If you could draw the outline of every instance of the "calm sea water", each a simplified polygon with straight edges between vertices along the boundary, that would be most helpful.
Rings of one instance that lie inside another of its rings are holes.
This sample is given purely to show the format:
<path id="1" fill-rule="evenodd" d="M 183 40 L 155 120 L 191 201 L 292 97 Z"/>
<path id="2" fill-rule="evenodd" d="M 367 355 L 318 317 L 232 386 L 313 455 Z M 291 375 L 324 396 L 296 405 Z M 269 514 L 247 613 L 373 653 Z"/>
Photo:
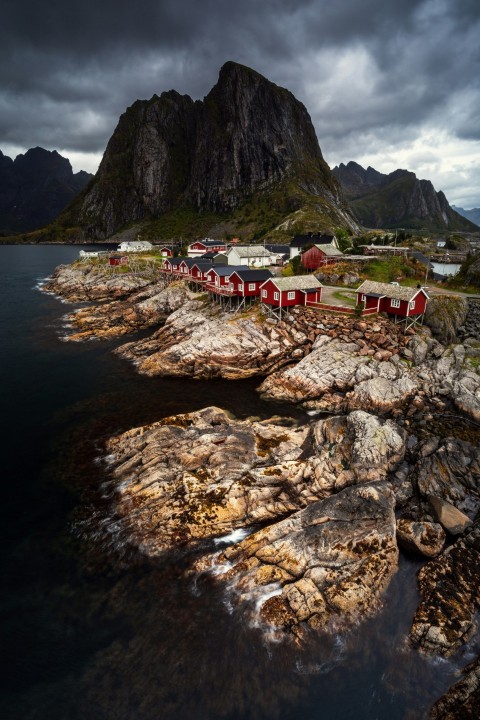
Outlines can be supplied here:
<path id="1" fill-rule="evenodd" d="M 416 605 L 415 574 L 419 564 L 403 558 L 381 613 L 346 635 L 313 638 L 303 650 L 288 642 L 266 642 L 258 628 L 249 627 L 241 611 L 232 607 L 223 591 L 205 579 L 196 583 L 185 574 L 192 557 L 187 553 L 173 554 L 155 562 L 145 560 L 129 548 L 111 515 L 110 499 L 103 494 L 103 470 L 97 462 L 105 437 L 164 416 L 216 404 L 242 417 L 288 411 L 259 401 L 254 382 L 193 382 L 142 378 L 111 352 L 115 343 L 97 342 L 74 344 L 62 342 L 64 315 L 71 307 L 38 291 L 36 284 L 59 264 L 72 261 L 78 254 L 79 247 L 0 247 L 0 332 L 1 352 L 2 466 L 1 621 L 2 627 L 1 718 L 29 720 L 199 720 L 350 719 L 419 719 L 452 682 L 457 664 L 424 660 L 405 646 L 405 637 Z"/>

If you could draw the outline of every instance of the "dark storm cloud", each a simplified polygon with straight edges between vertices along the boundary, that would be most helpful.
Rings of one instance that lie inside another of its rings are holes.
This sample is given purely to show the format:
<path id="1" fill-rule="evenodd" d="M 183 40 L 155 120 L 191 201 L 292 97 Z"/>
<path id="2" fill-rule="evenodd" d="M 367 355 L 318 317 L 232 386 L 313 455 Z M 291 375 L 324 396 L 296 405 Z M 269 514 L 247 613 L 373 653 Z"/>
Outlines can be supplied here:
<path id="1" fill-rule="evenodd" d="M 477 0 L 283 0 L 245 0 L 233 3 L 228 0 L 144 0 L 60 1 L 6 0 L 0 30 L 0 149 L 4 143 L 26 147 L 37 144 L 83 152 L 102 152 L 121 112 L 132 102 L 172 88 L 197 98 L 204 96 L 216 81 L 219 68 L 228 58 L 249 65 L 277 83 L 288 88 L 308 106 L 323 150 L 338 157 L 344 149 L 349 152 L 361 141 L 368 148 L 410 137 L 432 122 L 460 138 L 474 140 L 480 137 L 480 111 L 479 8 Z"/>

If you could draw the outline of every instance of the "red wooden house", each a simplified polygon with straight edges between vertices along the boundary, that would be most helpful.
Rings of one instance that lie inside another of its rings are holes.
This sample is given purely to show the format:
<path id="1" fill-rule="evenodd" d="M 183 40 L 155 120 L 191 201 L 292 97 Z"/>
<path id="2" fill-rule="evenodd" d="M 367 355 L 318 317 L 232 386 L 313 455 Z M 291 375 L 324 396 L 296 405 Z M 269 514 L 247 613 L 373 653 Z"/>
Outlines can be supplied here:
<path id="1" fill-rule="evenodd" d="M 206 273 L 207 289 L 214 291 L 217 289 L 225 289 L 230 287 L 230 277 L 235 270 L 241 270 L 241 267 L 231 266 L 217 266 L 210 267 Z"/>
<path id="2" fill-rule="evenodd" d="M 314 276 L 295 276 L 291 277 L 271 278 L 264 282 L 261 287 L 261 303 L 277 311 L 272 313 L 281 318 L 282 309 L 300 305 L 304 306 L 311 302 L 321 302 L 322 285 Z"/>
<path id="3" fill-rule="evenodd" d="M 413 288 L 401 286 L 397 284 L 382 283 L 366 280 L 359 287 L 356 291 L 357 295 L 357 305 L 363 304 L 366 309 L 371 309 L 375 308 L 378 312 L 383 312 L 403 318 L 416 317 L 424 314 L 429 299 L 428 295 L 424 288 L 420 287 Z"/>
<path id="4" fill-rule="evenodd" d="M 245 268 L 244 269 L 236 270 L 230 275 L 230 283 L 234 291 L 234 293 L 240 297 L 251 297 L 260 296 L 260 287 L 265 281 L 273 277 L 272 273 L 268 270 L 261 269 L 257 270 L 252 270 Z"/>
<path id="5" fill-rule="evenodd" d="M 212 269 L 212 264 L 208 261 L 204 261 L 200 259 L 194 262 L 190 267 L 190 271 L 189 275 L 192 280 L 198 282 L 202 282 L 207 280 L 207 272 Z"/>
<path id="6" fill-rule="evenodd" d="M 226 244 L 222 241 L 214 240 L 206 238 L 206 239 L 193 242 L 195 243 L 190 244 L 187 251 L 187 255 L 192 258 L 193 257 L 197 257 L 210 251 L 218 253 L 223 253 L 227 250 Z"/>
<path id="7" fill-rule="evenodd" d="M 118 266 L 128 264 L 128 258 L 129 257 L 118 254 L 113 254 L 109 256 L 108 261 L 109 266 Z"/>
<path id="8" fill-rule="evenodd" d="M 318 268 L 338 262 L 343 258 L 343 254 L 337 247 L 332 244 L 327 244 L 323 245 L 315 245 L 310 248 L 301 254 L 301 263 L 304 268 L 308 270 L 313 271 Z"/>

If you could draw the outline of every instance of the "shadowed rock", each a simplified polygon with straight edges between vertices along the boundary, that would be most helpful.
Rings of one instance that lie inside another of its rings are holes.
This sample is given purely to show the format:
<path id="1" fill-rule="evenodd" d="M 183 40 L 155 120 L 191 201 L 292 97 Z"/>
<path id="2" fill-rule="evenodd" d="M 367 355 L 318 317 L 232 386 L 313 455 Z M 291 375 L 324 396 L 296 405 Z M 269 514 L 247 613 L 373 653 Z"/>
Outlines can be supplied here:
<path id="1" fill-rule="evenodd" d="M 479 715 L 480 701 L 480 659 L 478 659 L 463 670 L 463 677 L 449 689 L 447 693 L 435 703 L 429 714 L 430 720 L 477 720 Z"/>
<path id="2" fill-rule="evenodd" d="M 445 541 L 445 533 L 440 524 L 423 521 L 415 521 L 404 518 L 400 518 L 397 522 L 397 539 L 400 547 L 409 552 L 417 553 L 426 557 L 435 557 L 442 551 Z"/>
<path id="3" fill-rule="evenodd" d="M 452 546 L 448 548 L 437 558 L 426 564 L 418 573 L 418 584 L 422 601 L 415 614 L 410 632 L 410 639 L 413 645 L 417 646 L 427 653 L 436 653 L 446 656 L 451 655 L 474 635 L 476 629 L 475 616 L 480 604 L 480 523 L 477 522 L 469 531 Z"/>

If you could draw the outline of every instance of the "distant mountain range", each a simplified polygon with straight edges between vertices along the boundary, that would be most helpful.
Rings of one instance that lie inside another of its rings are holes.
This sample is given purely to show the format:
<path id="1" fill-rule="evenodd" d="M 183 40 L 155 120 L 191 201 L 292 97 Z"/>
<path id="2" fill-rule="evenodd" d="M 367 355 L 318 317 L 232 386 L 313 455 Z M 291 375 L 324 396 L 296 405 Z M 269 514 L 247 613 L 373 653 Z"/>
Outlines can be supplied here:
<path id="1" fill-rule="evenodd" d="M 466 218 L 475 224 L 480 227 L 480 208 L 475 208 L 468 210 L 452 205 L 452 207 L 457 213 Z"/>
<path id="2" fill-rule="evenodd" d="M 37 147 L 27 151 L 24 155 L 19 155 L 13 160 L 0 152 L 0 233 L 4 235 L 31 231 L 46 226 L 55 219 L 90 181 L 93 175 L 83 171 L 74 174 L 70 162 L 56 151 L 50 151 Z"/>
<path id="3" fill-rule="evenodd" d="M 436 192 L 431 182 L 427 180 L 418 180 L 415 174 L 406 170 L 399 169 L 389 174 L 383 174 L 371 167 L 365 169 L 360 165 L 352 161 L 346 165 L 342 163 L 333 169 L 333 174 L 341 184 L 354 215 L 363 226 L 370 228 L 398 228 L 421 229 L 435 231 L 459 231 L 474 232 L 478 230 L 475 225 L 457 212 L 450 206 L 443 192 Z"/>

